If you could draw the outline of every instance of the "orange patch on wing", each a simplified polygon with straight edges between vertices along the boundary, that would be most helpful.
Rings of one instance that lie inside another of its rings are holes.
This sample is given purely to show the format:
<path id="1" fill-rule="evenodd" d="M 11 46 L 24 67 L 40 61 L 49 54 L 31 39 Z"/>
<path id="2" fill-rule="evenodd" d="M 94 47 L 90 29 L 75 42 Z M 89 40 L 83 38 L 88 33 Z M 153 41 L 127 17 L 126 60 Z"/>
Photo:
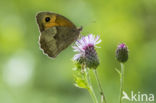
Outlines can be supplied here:
<path id="1" fill-rule="evenodd" d="M 50 22 L 46 22 L 48 23 L 45 22 L 45 30 L 46 29 L 50 28 L 54 26 L 60 26 L 71 27 L 75 27 L 75 25 L 71 22 L 61 16 L 59 16 L 53 15 L 51 18 Z"/>
<path id="2" fill-rule="evenodd" d="M 58 24 L 54 22 L 55 23 L 51 22 L 50 23 L 46 23 L 45 25 L 45 29 L 55 26 L 59 26 L 59 24 Z"/>

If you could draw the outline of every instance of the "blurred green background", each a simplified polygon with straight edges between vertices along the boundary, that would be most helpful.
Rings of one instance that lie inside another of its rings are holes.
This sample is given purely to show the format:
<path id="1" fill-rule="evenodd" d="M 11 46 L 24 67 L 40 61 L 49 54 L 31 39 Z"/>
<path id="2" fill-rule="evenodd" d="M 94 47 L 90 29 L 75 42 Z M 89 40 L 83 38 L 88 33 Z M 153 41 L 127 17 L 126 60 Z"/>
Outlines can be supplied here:
<path id="1" fill-rule="evenodd" d="M 129 49 L 129 59 L 126 64 L 125 77 L 125 86 L 124 90 L 130 95 L 130 91 L 145 93 L 151 93 L 156 95 L 156 0 L 24 0 L 1 0 L 0 3 L 0 103 L 93 103 L 87 91 L 83 89 L 76 88 L 73 84 L 72 68 L 74 67 L 72 60 L 73 55 L 75 54 L 72 50 L 71 46 L 65 50 L 55 59 L 51 59 L 44 55 L 40 49 L 38 44 L 39 32 L 35 18 L 36 13 L 40 11 L 52 11 L 61 14 L 65 16 L 75 23 L 78 27 L 83 26 L 82 34 L 85 35 L 92 33 L 101 37 L 102 41 L 99 45 L 101 48 L 97 49 L 100 60 L 100 66 L 97 68 L 108 103 L 118 103 L 119 93 L 119 77 L 114 68 L 121 68 L 115 57 L 115 50 L 118 44 L 123 42 L 127 44 Z M 96 81 L 92 78 L 93 83 L 95 88 L 97 88 Z"/>

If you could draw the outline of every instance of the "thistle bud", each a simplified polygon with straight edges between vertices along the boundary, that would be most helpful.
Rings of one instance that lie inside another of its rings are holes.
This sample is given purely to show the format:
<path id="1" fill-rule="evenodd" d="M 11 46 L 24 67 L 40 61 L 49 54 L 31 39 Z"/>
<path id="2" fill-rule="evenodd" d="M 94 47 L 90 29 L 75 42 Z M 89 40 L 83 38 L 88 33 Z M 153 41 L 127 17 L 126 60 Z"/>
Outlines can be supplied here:
<path id="1" fill-rule="evenodd" d="M 88 46 L 85 51 L 86 62 L 86 66 L 89 68 L 93 68 L 96 69 L 97 68 L 99 64 L 99 60 L 95 49 L 94 50 L 94 46 Z"/>
<path id="2" fill-rule="evenodd" d="M 116 58 L 118 61 L 123 63 L 127 61 L 128 59 L 128 50 L 127 46 L 123 43 L 119 45 L 118 46 L 116 52 Z"/>

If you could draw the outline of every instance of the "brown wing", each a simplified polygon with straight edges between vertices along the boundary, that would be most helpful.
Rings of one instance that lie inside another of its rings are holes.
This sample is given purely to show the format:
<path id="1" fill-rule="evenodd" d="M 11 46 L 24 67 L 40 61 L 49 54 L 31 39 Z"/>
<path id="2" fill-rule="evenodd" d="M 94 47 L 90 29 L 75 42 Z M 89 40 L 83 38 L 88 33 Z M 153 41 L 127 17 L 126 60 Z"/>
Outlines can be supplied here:
<path id="1" fill-rule="evenodd" d="M 40 47 L 43 51 L 44 53 L 51 57 L 52 57 L 56 54 L 57 46 L 56 48 L 57 44 L 56 46 L 56 40 L 54 38 L 55 34 L 56 36 L 57 30 L 56 32 L 56 27 L 51 27 L 53 28 L 50 28 L 42 32 L 41 32 L 39 41 L 40 43 Z"/>
<path id="2" fill-rule="evenodd" d="M 63 16 L 55 13 L 49 12 L 39 12 L 36 16 L 37 23 L 41 32 L 47 29 L 55 26 L 59 26 L 72 27 L 76 28 L 76 27 L 70 20 Z M 46 21 L 47 16 L 49 19 L 49 21 Z"/>
<path id="3" fill-rule="evenodd" d="M 59 26 L 55 27 L 49 28 L 48 29 L 42 32 L 41 31 L 40 42 L 40 47 L 43 49 L 44 53 L 51 57 L 55 58 L 60 52 L 66 48 L 78 38 L 80 33 L 80 29 L 72 28 L 68 27 Z"/>

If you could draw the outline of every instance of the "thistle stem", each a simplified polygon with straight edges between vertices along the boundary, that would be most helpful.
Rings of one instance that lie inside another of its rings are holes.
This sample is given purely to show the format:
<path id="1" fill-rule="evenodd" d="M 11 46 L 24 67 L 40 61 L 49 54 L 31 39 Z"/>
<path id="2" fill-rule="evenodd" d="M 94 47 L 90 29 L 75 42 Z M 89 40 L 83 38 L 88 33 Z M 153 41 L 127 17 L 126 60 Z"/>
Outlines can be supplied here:
<path id="1" fill-rule="evenodd" d="M 98 101 L 92 86 L 90 80 L 90 78 L 87 68 L 85 68 L 85 65 L 82 65 L 82 70 L 83 68 L 85 72 L 84 72 L 86 75 L 86 81 L 88 86 L 87 90 L 88 88 L 88 92 L 89 92 L 92 99 L 94 103 L 98 103 Z"/>
<path id="2" fill-rule="evenodd" d="M 120 63 L 121 67 L 121 71 L 120 80 L 120 103 L 122 103 L 122 97 L 123 89 L 124 77 L 124 64 L 122 63 Z"/>
<path id="3" fill-rule="evenodd" d="M 95 93 L 92 87 L 93 86 L 89 86 L 88 90 L 94 102 L 94 103 L 98 103 Z"/>
<path id="4" fill-rule="evenodd" d="M 106 103 L 106 101 L 102 87 L 99 79 L 98 74 L 95 68 L 94 71 L 93 69 L 96 79 L 96 80 L 98 84 L 99 89 L 101 97 L 101 103 Z"/>

